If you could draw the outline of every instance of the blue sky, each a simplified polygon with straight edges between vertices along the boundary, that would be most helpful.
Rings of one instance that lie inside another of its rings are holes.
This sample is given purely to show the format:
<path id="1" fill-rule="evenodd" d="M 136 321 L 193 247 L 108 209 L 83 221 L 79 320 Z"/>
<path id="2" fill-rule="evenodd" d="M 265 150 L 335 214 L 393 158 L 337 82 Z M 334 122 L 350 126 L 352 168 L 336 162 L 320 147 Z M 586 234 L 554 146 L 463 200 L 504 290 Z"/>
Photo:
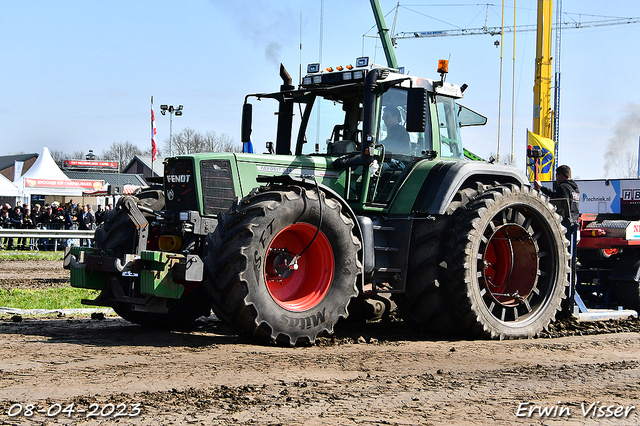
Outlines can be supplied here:
<path id="1" fill-rule="evenodd" d="M 225 133 L 239 141 L 241 107 L 246 93 L 277 91 L 279 87 L 278 65 L 283 62 L 297 82 L 299 66 L 320 60 L 320 0 L 247 1 L 190 0 L 186 1 L 62 1 L 27 0 L 0 2 L 0 100 L 0 155 L 40 152 L 43 146 L 68 152 L 93 150 L 97 155 L 114 142 L 128 141 L 146 149 L 150 142 L 150 96 L 155 99 L 159 143 L 169 137 L 169 117 L 159 115 L 159 104 L 184 105 L 184 115 L 173 119 L 174 135 L 187 126 L 197 132 Z M 563 30 L 560 162 L 570 164 L 577 178 L 615 177 L 614 157 L 625 151 L 637 153 L 640 134 L 640 24 Z M 470 149 L 485 158 L 497 151 L 500 50 L 493 45 L 498 37 L 482 36 L 399 40 L 395 51 L 400 63 L 411 74 L 436 79 L 437 59 L 450 58 L 449 82 L 469 85 L 463 104 L 489 117 L 484 128 L 464 129 L 464 143 Z M 524 168 L 525 130 L 532 127 L 535 32 L 521 32 L 516 35 L 515 89 L 513 93 L 513 34 L 506 34 L 504 40 L 500 159 L 510 156 L 512 125 L 512 92 L 515 99 L 514 152 L 516 165 Z M 363 34 L 374 35 L 374 20 L 368 1 L 324 0 L 321 61 L 324 66 L 353 63 L 357 56 L 368 55 L 378 63 L 385 63 L 379 42 Z M 489 26 L 500 26 L 501 1 L 489 6 L 463 0 L 450 7 L 442 0 L 400 4 L 395 32 L 483 27 L 487 15 Z M 607 17 L 640 17 L 640 1 L 618 1 L 564 0 L 565 20 L 598 20 Z M 518 0 L 517 25 L 536 24 L 536 0 Z M 380 0 L 391 28 L 397 1 Z M 513 1 L 506 1 L 505 24 L 513 23 Z M 258 120 L 253 127 L 272 125 Z M 255 141 L 261 150 L 264 141 Z"/>

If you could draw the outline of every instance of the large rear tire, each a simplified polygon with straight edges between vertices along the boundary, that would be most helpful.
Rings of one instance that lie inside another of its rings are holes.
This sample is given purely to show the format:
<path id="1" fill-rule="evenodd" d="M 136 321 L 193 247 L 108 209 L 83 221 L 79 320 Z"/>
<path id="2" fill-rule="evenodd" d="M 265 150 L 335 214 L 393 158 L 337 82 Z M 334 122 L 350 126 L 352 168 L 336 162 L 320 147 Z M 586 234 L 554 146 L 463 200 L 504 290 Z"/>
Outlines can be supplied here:
<path id="1" fill-rule="evenodd" d="M 447 265 L 451 280 L 450 288 L 459 316 L 472 335 L 478 337 L 500 339 L 522 338 L 536 336 L 554 320 L 569 287 L 570 257 L 564 228 L 559 217 L 545 196 L 527 186 L 507 185 L 491 187 L 471 201 L 465 209 L 458 209 L 454 215 L 455 219 Z"/>
<path id="2" fill-rule="evenodd" d="M 434 335 L 450 337 L 459 337 L 465 333 L 458 316 L 448 289 L 450 277 L 446 274 L 446 263 L 447 245 L 449 234 L 454 222 L 453 216 L 456 211 L 466 207 L 471 200 L 484 190 L 484 186 L 479 182 L 474 185 L 459 190 L 444 215 L 419 219 L 414 221 L 411 237 L 408 264 L 406 292 L 393 295 L 403 318 L 419 332 L 425 335 Z"/>
<path id="3" fill-rule="evenodd" d="M 209 297 L 202 285 L 187 290 L 180 299 L 166 299 L 166 306 L 169 310 L 165 313 L 133 311 L 133 303 L 119 301 L 113 303 L 112 307 L 116 313 L 127 321 L 150 328 L 173 329 L 181 329 L 191 326 L 198 317 L 210 315 L 211 310 Z M 95 235 L 95 247 L 112 251 L 115 256 L 121 258 L 126 254 L 134 252 L 136 229 L 134 224 L 119 203 L 116 207 L 105 214 L 104 221 L 97 229 Z M 161 210 L 164 206 L 164 194 L 157 190 L 148 190 L 138 194 L 135 198 L 137 204 L 155 210 Z M 126 278 L 119 274 L 109 274 L 108 280 L 116 280 L 127 296 L 142 297 L 138 290 L 132 295 L 129 290 L 132 286 L 130 280 L 138 278 Z M 109 287 L 100 294 L 102 298 L 114 298 Z M 143 213 L 147 219 L 151 219 L 148 213 Z M 139 285 L 134 285 L 133 288 L 139 289 Z"/>
<path id="4" fill-rule="evenodd" d="M 205 262 L 208 274 L 206 285 L 213 300 L 214 313 L 244 336 L 262 343 L 292 345 L 313 343 L 318 336 L 331 333 L 337 321 L 347 315 L 347 304 L 357 294 L 356 279 L 361 270 L 358 255 L 360 243 L 353 233 L 354 221 L 343 214 L 339 202 L 313 190 L 293 186 L 255 194 L 242 199 L 236 210 L 219 216 L 219 224 L 215 231 L 207 237 L 208 251 Z M 293 267 L 295 255 L 299 255 L 309 246 L 297 260 L 297 267 Z"/>
<path id="5" fill-rule="evenodd" d="M 451 218 L 447 215 L 434 219 L 427 219 L 416 221 L 413 228 L 410 245 L 408 266 L 406 292 L 394 294 L 393 299 L 396 303 L 404 320 L 411 324 L 419 332 L 426 335 L 448 335 L 455 334 L 456 319 L 452 314 L 454 309 L 450 298 L 444 288 L 444 283 L 441 276 L 442 263 L 444 259 L 444 245 L 447 229 L 445 224 Z"/>

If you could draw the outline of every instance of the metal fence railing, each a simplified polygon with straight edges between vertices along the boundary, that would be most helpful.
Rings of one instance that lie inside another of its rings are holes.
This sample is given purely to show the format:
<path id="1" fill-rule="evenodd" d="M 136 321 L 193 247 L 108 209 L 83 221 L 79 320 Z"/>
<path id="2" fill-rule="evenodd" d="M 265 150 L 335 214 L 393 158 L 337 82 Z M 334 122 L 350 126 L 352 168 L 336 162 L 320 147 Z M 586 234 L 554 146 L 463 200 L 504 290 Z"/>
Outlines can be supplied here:
<path id="1" fill-rule="evenodd" d="M 30 249 L 35 250 L 43 249 L 57 251 L 59 243 L 64 248 L 67 240 L 73 240 L 75 245 L 79 245 L 79 240 L 93 240 L 95 231 L 93 230 L 75 230 L 53 229 L 0 229 L 0 239 L 4 244 L 6 250 L 9 239 L 14 239 L 13 243 L 16 244 L 21 240 L 23 246 L 29 246 Z"/>

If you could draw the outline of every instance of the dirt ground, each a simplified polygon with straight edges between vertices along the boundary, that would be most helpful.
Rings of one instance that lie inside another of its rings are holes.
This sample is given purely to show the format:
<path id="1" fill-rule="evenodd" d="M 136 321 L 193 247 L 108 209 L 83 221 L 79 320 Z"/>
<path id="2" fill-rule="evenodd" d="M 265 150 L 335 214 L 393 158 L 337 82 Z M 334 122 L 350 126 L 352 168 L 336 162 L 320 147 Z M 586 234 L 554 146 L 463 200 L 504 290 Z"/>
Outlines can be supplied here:
<path id="1" fill-rule="evenodd" d="M 589 324 L 558 323 L 542 338 L 517 341 L 444 341 L 419 337 L 401 321 L 357 325 L 343 324 L 332 338 L 321 339 L 315 347 L 289 348 L 257 346 L 241 339 L 213 317 L 200 320 L 193 330 L 178 332 L 148 331 L 111 315 L 103 319 L 74 316 L 58 317 L 0 317 L 0 425 L 49 424 L 239 425 L 252 424 L 289 425 L 370 425 L 573 424 L 607 424 L 624 425 L 640 423 L 640 323 L 636 320 Z M 0 286 L 38 287 L 68 285 L 68 272 L 61 269 L 59 262 L 11 262 L 0 262 Z"/>

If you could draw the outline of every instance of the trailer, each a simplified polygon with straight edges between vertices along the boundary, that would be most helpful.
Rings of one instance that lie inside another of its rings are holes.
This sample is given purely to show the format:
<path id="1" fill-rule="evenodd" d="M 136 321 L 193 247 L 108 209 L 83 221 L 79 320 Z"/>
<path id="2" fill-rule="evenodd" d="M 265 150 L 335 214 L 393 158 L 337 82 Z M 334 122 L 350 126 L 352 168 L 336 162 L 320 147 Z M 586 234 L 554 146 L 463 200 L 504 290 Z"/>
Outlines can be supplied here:
<path id="1" fill-rule="evenodd" d="M 598 179 L 596 180 L 576 180 L 580 189 L 580 222 L 577 249 L 576 290 L 578 296 L 576 303 L 584 302 L 584 306 L 596 308 L 610 308 L 640 311 L 640 179 Z"/>

